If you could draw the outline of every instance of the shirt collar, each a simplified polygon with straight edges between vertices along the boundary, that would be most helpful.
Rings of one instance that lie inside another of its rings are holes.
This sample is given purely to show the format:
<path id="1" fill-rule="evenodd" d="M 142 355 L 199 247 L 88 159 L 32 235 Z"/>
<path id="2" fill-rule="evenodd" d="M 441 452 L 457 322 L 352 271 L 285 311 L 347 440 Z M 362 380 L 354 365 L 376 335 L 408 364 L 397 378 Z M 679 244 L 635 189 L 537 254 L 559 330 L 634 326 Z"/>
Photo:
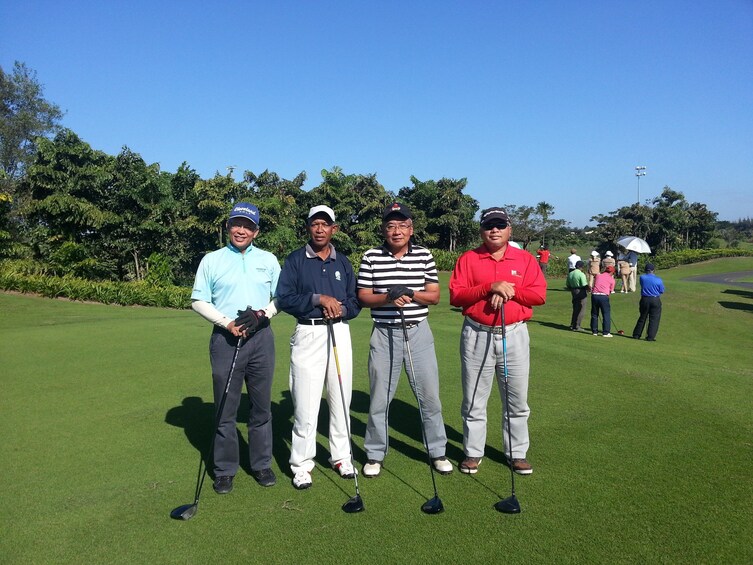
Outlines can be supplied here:
<path id="1" fill-rule="evenodd" d="M 311 259 L 319 257 L 308 242 L 305 247 L 306 257 Z M 337 255 L 336 250 L 332 243 L 328 244 L 330 250 L 330 254 L 328 259 L 337 260 Z"/>
<path id="2" fill-rule="evenodd" d="M 240 250 L 232 244 L 233 243 L 227 242 L 229 243 L 225 246 L 233 252 L 238 254 L 242 254 Z M 246 248 L 246 252 L 250 252 L 253 248 L 253 243 Z"/>
<path id="3" fill-rule="evenodd" d="M 385 253 L 390 256 L 394 257 L 394 255 L 390 250 L 386 243 L 383 243 L 381 247 L 384 253 Z M 408 243 L 408 248 L 405 254 L 406 255 L 410 254 L 413 250 L 413 244 L 410 240 Z"/>

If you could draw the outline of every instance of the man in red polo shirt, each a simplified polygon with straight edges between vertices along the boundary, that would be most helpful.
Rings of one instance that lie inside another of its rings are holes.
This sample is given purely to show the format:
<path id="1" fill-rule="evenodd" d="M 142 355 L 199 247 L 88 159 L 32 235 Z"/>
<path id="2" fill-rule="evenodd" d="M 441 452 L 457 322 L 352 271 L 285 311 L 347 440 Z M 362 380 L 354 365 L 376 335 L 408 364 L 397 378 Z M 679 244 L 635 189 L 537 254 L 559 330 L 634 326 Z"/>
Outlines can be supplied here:
<path id="1" fill-rule="evenodd" d="M 512 454 L 511 468 L 518 474 L 532 474 L 532 467 L 526 458 L 529 445 L 528 422 L 530 411 L 527 400 L 530 359 L 529 354 L 529 335 L 525 322 L 532 317 L 532 307 L 544 304 L 546 297 L 546 280 L 534 257 L 529 253 L 509 245 L 512 231 L 509 219 L 504 209 L 496 207 L 482 211 L 480 235 L 484 245 L 460 255 L 451 277 L 449 287 L 451 305 L 461 307 L 465 320 L 462 330 L 460 348 L 462 367 L 463 400 L 461 409 L 464 429 L 463 443 L 465 458 L 459 465 L 460 472 L 476 474 L 484 452 L 486 441 L 486 407 L 496 374 L 502 384 L 504 361 L 503 351 L 502 308 L 504 313 L 508 370 L 509 415 L 505 413 L 504 417 L 509 418 L 512 446 L 507 445 L 507 434 L 503 433 L 506 457 Z M 504 411 L 504 390 L 499 389 Z"/>

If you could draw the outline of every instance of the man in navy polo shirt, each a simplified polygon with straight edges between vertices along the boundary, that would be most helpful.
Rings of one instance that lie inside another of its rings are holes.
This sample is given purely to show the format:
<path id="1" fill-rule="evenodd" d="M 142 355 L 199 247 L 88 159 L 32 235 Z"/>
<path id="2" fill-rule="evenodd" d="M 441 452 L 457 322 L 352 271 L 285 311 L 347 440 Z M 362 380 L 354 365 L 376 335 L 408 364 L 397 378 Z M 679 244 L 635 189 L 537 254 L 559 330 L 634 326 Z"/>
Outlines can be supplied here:
<path id="1" fill-rule="evenodd" d="M 274 336 L 268 321 L 277 311 L 274 301 L 270 302 L 276 291 L 280 269 L 279 263 L 273 254 L 254 246 L 253 242 L 259 233 L 260 212 L 253 204 L 241 202 L 234 206 L 227 221 L 229 241 L 226 247 L 208 254 L 202 259 L 197 271 L 191 297 L 194 310 L 214 325 L 209 348 L 212 371 L 215 406 L 219 406 L 224 392 L 238 340 L 243 339 L 221 417 L 215 435 L 213 458 L 214 490 L 219 494 L 229 493 L 233 487 L 233 479 L 239 467 L 239 451 L 236 427 L 236 421 L 244 379 L 249 397 L 248 446 L 252 477 L 263 486 L 275 485 L 276 478 L 271 468 L 272 440 L 271 390 L 275 364 Z M 254 328 L 240 326 L 235 320 L 241 310 L 253 312 Z"/>
<path id="2" fill-rule="evenodd" d="M 279 308 L 298 319 L 291 341 L 290 387 L 294 408 L 294 417 L 290 460 L 294 487 L 302 490 L 311 486 L 316 450 L 317 421 L 323 386 L 326 382 L 330 420 L 329 427 L 330 464 L 344 478 L 354 478 L 355 471 L 350 456 L 350 441 L 347 422 L 340 394 L 336 363 L 332 356 L 333 350 L 328 331 L 328 324 L 332 327 L 336 340 L 345 404 L 349 409 L 352 390 L 352 357 L 350 332 L 347 321 L 356 317 L 361 309 L 356 296 L 356 280 L 352 266 L 346 256 L 337 252 L 330 239 L 338 229 L 333 210 L 327 206 L 319 205 L 309 209 L 307 228 L 310 238 L 308 243 L 288 256 L 283 267 L 277 290 Z"/>
<path id="3" fill-rule="evenodd" d="M 662 306 L 660 296 L 664 293 L 665 289 L 662 279 L 654 273 L 655 268 L 653 264 L 649 263 L 645 266 L 645 274 L 640 276 L 641 296 L 639 304 L 639 317 L 632 334 L 632 338 L 640 339 L 644 329 L 647 320 L 648 320 L 647 341 L 656 341 L 656 336 L 661 318 Z"/>

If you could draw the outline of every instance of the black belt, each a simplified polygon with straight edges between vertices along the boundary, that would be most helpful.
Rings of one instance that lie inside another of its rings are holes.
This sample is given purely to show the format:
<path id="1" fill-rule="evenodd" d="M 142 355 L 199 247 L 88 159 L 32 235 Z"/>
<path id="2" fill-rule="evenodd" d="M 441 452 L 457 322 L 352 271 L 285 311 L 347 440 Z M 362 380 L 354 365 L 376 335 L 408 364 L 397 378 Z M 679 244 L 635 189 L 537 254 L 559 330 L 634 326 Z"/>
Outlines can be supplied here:
<path id="1" fill-rule="evenodd" d="M 321 319 L 323 318 L 316 319 L 298 318 L 297 321 L 299 324 L 308 325 L 324 325 L 330 323 L 340 323 L 342 320 L 342 318 L 336 318 L 328 320 L 329 319 Z"/>
<path id="2" fill-rule="evenodd" d="M 402 329 L 402 323 L 377 322 L 374 322 L 374 325 L 380 327 L 389 328 Z M 415 327 L 420 323 L 418 322 L 405 322 L 405 326 L 407 329 Z"/>

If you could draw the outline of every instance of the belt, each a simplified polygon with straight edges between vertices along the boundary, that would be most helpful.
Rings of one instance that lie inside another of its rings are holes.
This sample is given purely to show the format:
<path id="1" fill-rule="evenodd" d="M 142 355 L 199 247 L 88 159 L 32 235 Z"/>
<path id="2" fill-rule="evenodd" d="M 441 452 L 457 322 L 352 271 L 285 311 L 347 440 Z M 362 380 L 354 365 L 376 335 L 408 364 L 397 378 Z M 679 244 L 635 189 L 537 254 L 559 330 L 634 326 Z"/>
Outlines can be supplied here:
<path id="1" fill-rule="evenodd" d="M 607 296 L 607 294 L 605 293 L 592 293 L 592 295 L 597 296 Z"/>
<path id="2" fill-rule="evenodd" d="M 401 329 L 403 324 L 399 323 L 377 322 L 375 320 L 374 325 L 376 326 L 386 328 L 392 328 Z M 415 328 L 421 322 L 406 322 L 405 325 L 406 329 Z"/>
<path id="3" fill-rule="evenodd" d="M 522 321 L 509 324 L 504 327 L 500 326 L 491 326 L 479 323 L 472 319 L 466 316 L 466 322 L 477 330 L 489 332 L 495 335 L 503 335 L 506 330 L 510 330 L 515 327 L 521 324 L 526 323 Z"/>
<path id="4" fill-rule="evenodd" d="M 340 323 L 342 320 L 342 318 L 336 318 L 329 320 L 320 318 L 316 319 L 298 318 L 297 321 L 299 324 L 306 325 L 325 325 L 329 323 Z"/>

